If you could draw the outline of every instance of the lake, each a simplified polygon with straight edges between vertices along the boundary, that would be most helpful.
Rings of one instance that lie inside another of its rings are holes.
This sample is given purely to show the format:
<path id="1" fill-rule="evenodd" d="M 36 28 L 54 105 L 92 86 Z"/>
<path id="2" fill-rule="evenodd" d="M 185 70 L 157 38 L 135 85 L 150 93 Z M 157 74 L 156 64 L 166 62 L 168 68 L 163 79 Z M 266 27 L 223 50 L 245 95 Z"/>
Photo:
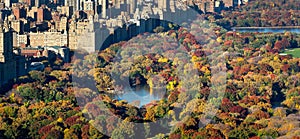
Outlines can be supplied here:
<path id="1" fill-rule="evenodd" d="M 150 88 L 147 86 L 139 86 L 141 87 L 127 88 L 122 91 L 126 93 L 116 95 L 115 98 L 116 99 L 121 100 L 125 100 L 129 103 L 138 107 L 142 107 L 144 105 L 148 104 L 153 101 L 162 99 L 164 97 L 166 90 L 164 89 L 159 90 L 155 89 L 150 91 Z"/>
<path id="2" fill-rule="evenodd" d="M 296 27 L 295 28 L 289 27 L 290 28 L 285 28 L 277 27 L 279 28 L 273 27 L 236 27 L 231 29 L 234 31 L 241 32 L 253 32 L 268 33 L 286 33 L 284 32 L 298 33 L 299 35 L 300 31 L 300 28 Z"/>
<path id="3" fill-rule="evenodd" d="M 144 86 L 140 87 L 128 88 L 121 91 L 126 92 L 122 94 L 115 95 L 114 98 L 120 100 L 124 100 L 131 104 L 136 106 L 138 107 L 142 107 L 142 106 L 150 103 L 153 101 L 159 100 L 163 98 L 165 94 L 166 90 L 160 89 L 162 90 L 156 90 L 158 89 L 152 90 L 150 92 L 150 88 L 147 86 Z M 271 33 L 283 33 L 287 32 L 296 33 L 300 33 L 300 27 L 294 27 L 296 28 L 290 27 L 235 27 L 237 28 L 232 28 L 233 31 L 242 32 L 252 32 Z M 280 102 L 277 103 L 273 105 L 276 107 L 280 106 Z"/>

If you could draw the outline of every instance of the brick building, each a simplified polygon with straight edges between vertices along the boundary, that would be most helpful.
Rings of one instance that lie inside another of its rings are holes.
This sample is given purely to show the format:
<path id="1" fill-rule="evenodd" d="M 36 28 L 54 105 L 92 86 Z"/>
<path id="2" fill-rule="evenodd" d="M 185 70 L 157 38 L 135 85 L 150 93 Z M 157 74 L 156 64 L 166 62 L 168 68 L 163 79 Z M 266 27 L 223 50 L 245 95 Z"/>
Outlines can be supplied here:
<path id="1" fill-rule="evenodd" d="M 24 7 L 13 7 L 12 10 L 13 14 L 17 20 L 21 18 L 26 18 L 26 9 L 25 11 Z"/>
<path id="2" fill-rule="evenodd" d="M 37 21 L 40 22 L 44 21 L 45 20 L 51 20 L 52 18 L 51 11 L 50 13 L 49 9 L 43 6 L 39 8 L 38 7 L 37 14 Z"/>

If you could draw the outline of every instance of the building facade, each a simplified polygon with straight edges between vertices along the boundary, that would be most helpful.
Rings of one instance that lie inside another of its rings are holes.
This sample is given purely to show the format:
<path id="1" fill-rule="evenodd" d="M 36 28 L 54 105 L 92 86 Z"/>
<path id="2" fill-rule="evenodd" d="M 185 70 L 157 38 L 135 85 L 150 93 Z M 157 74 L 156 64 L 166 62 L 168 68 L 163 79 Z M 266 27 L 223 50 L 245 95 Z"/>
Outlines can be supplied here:
<path id="1" fill-rule="evenodd" d="M 53 29 L 48 32 L 36 32 L 38 33 L 30 32 L 29 35 L 29 42 L 30 46 L 34 47 L 41 46 L 67 46 L 68 44 L 68 36 L 66 31 L 63 33 L 62 33 L 59 31 Z"/>
<path id="2" fill-rule="evenodd" d="M 9 25 L 7 18 L 6 19 L 4 22 L 5 23 L 0 23 L 0 86 L 2 86 L 8 83 L 14 79 L 15 78 L 25 73 L 25 61 L 23 57 L 16 57 L 13 51 L 13 38 L 12 31 Z"/>

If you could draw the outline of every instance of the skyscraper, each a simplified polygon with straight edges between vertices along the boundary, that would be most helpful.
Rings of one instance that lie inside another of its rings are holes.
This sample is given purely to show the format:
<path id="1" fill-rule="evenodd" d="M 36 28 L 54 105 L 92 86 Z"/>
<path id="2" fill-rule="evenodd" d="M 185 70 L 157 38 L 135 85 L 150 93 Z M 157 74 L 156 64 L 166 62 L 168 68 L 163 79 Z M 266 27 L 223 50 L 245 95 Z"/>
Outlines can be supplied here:
<path id="1" fill-rule="evenodd" d="M 7 7 L 11 7 L 11 0 L 4 0 L 5 6 Z"/>
<path id="2" fill-rule="evenodd" d="M 121 0 L 113 0 L 113 4 L 115 7 L 115 8 L 119 9 L 121 6 Z"/>
<path id="3" fill-rule="evenodd" d="M 40 0 L 35 0 L 35 6 L 38 7 L 39 7 L 41 3 L 40 4 Z"/>
<path id="4" fill-rule="evenodd" d="M 129 5 L 128 3 L 129 8 L 129 12 L 130 14 L 134 14 L 137 7 L 137 0 L 129 0 Z"/>
<path id="5" fill-rule="evenodd" d="M 158 8 L 165 10 L 168 10 L 168 8 L 170 4 L 170 0 L 158 0 Z"/>
<path id="6" fill-rule="evenodd" d="M 94 5 L 93 7 L 94 2 L 91 0 L 86 0 L 88 1 L 84 1 L 84 10 L 94 10 Z"/>
<path id="7" fill-rule="evenodd" d="M 102 11 L 101 15 L 103 15 L 100 17 L 105 18 L 107 17 L 107 13 L 106 9 L 108 8 L 108 0 L 101 0 L 101 3 L 100 3 L 102 7 L 101 13 Z"/>
<path id="8" fill-rule="evenodd" d="M 16 71 L 16 63 L 14 58 L 13 49 L 13 43 L 12 45 L 13 40 L 12 36 L 12 32 L 10 29 L 10 27 L 7 18 L 6 18 L 4 22 L 5 23 L 0 23 L 0 86 L 1 86 L 7 83 L 11 80 L 15 78 L 17 74 Z"/>
<path id="9" fill-rule="evenodd" d="M 78 11 L 76 10 L 80 10 L 80 0 L 65 0 L 64 3 L 65 1 L 64 6 L 69 6 L 73 8 L 73 12 Z"/>
<path id="10" fill-rule="evenodd" d="M 94 13 L 95 11 L 94 15 L 98 15 L 98 8 L 99 4 L 98 0 L 95 0 L 94 3 Z"/>

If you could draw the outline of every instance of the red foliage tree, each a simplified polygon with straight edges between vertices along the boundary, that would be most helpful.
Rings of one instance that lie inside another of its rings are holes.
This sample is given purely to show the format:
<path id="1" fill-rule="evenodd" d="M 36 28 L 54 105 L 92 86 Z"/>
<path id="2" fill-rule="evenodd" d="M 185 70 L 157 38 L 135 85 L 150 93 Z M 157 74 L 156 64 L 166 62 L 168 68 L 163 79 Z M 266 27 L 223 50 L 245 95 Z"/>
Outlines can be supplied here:
<path id="1" fill-rule="evenodd" d="M 51 131 L 51 129 L 55 126 L 53 125 L 47 125 L 45 126 L 40 129 L 39 129 L 38 133 L 41 135 L 45 135 Z"/>
<path id="2" fill-rule="evenodd" d="M 279 50 L 281 50 L 283 47 L 282 41 L 279 41 L 277 40 L 274 45 L 274 49 Z"/>
<path id="3" fill-rule="evenodd" d="M 230 108 L 230 112 L 233 113 L 239 113 L 241 117 L 245 117 L 247 113 L 247 110 L 240 106 L 234 106 Z"/>
<path id="4" fill-rule="evenodd" d="M 65 123 L 69 126 L 71 126 L 78 123 L 79 121 L 77 120 L 81 117 L 79 116 L 73 116 L 68 118 L 67 118 L 64 123 Z"/>
<path id="5" fill-rule="evenodd" d="M 234 105 L 228 98 L 223 98 L 221 106 L 221 109 L 226 112 L 229 112 L 230 110 Z"/>

